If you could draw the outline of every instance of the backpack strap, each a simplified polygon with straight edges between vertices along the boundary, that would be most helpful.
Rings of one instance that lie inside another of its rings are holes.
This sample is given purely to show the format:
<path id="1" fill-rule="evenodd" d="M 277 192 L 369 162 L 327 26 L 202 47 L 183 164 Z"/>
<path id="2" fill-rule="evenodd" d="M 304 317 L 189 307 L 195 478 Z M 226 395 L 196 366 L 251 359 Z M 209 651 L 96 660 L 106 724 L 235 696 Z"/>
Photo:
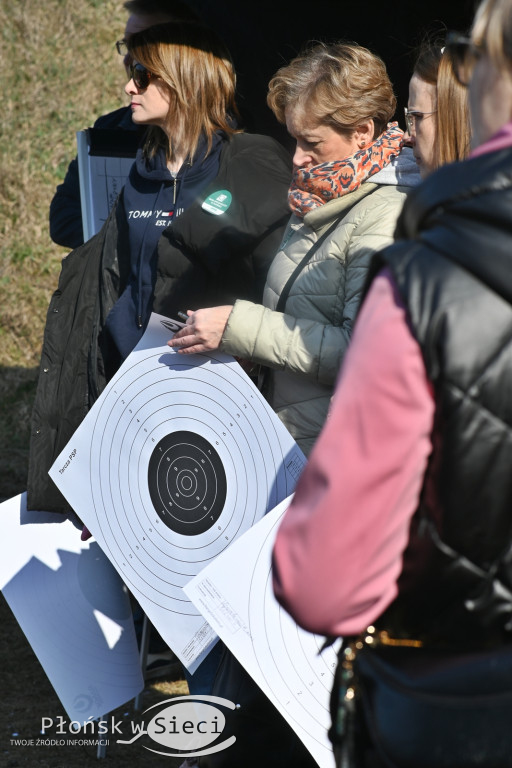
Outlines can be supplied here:
<path id="1" fill-rule="evenodd" d="M 275 311 L 280 312 L 284 312 L 285 305 L 290 292 L 291 287 L 300 273 L 311 259 L 314 254 L 336 228 L 340 222 L 344 219 L 350 210 L 358 204 L 360 200 L 372 194 L 378 189 L 380 185 L 376 185 L 364 196 L 359 198 L 352 204 L 348 207 L 344 209 L 342 214 L 334 221 L 311 247 L 296 267 L 288 279 L 281 293 L 276 306 Z"/>
<path id="2" fill-rule="evenodd" d="M 275 311 L 283 313 L 291 287 L 300 273 L 311 259 L 314 254 L 333 231 L 336 228 L 343 217 L 340 217 L 335 220 L 310 248 L 289 277 L 280 295 L 276 306 Z M 343 216 L 346 215 L 344 211 Z"/>

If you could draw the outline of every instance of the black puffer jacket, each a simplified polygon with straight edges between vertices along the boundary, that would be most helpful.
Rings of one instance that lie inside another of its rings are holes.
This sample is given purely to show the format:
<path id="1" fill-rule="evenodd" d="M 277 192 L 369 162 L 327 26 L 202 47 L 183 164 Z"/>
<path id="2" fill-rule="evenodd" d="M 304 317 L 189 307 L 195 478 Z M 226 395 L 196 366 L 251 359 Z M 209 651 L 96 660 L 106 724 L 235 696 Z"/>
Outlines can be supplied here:
<path id="1" fill-rule="evenodd" d="M 383 620 L 392 629 L 457 643 L 471 639 L 476 644 L 512 639 L 512 150 L 502 150 L 442 169 L 410 196 L 404 208 L 397 230 L 398 237 L 414 238 L 414 242 L 398 242 L 380 255 L 391 270 L 405 304 L 414 333 L 421 347 L 429 379 L 434 384 L 436 409 L 432 454 L 426 474 L 420 508 L 415 518 L 400 585 L 400 596 Z"/>
<path id="2" fill-rule="evenodd" d="M 287 193 L 291 177 L 291 157 L 275 140 L 259 135 L 236 134 L 223 148 L 217 177 L 171 226 L 164 230 L 158 246 L 158 263 L 153 308 L 157 313 L 176 318 L 177 311 L 233 302 L 237 298 L 260 301 L 267 270 L 278 248 L 289 214 Z M 67 512 L 69 506 L 47 474 L 56 457 L 67 443 L 117 368 L 118 360 L 103 330 L 106 317 L 126 285 L 129 252 L 123 206 L 118 202 L 100 233 L 64 258 L 58 287 L 51 300 L 46 322 L 39 378 L 32 419 L 27 498 L 28 509 Z M 224 214 L 215 215 L 201 208 L 203 201 L 219 190 L 229 190 L 233 201 Z"/>

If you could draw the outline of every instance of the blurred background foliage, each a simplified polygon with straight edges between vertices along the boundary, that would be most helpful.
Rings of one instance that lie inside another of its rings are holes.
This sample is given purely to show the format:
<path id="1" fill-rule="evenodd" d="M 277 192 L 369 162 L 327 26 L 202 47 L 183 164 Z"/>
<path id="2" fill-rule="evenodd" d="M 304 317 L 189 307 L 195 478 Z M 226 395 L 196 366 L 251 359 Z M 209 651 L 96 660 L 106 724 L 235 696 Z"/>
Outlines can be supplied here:
<path id="1" fill-rule="evenodd" d="M 25 490 L 30 416 L 35 386 L 47 305 L 58 280 L 61 259 L 67 251 L 52 243 L 48 233 L 48 208 L 56 187 L 63 179 L 69 162 L 76 153 L 76 132 L 91 125 L 98 116 L 127 103 L 123 88 L 126 80 L 121 60 L 113 45 L 123 34 L 126 17 L 122 2 L 111 0 L 83 0 L 79 4 L 63 0 L 0 0 L 0 70 L 2 74 L 2 113 L 0 119 L 0 500 Z"/>

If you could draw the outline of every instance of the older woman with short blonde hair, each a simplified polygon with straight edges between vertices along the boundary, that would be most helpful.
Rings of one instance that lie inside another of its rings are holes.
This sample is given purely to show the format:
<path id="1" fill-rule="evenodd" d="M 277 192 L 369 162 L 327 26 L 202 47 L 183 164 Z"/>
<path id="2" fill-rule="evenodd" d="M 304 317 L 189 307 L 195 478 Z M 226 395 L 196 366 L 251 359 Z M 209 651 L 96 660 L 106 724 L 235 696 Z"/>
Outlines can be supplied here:
<path id="1" fill-rule="evenodd" d="M 342 43 L 331 45 L 318 45 L 295 59 L 288 65 L 279 70 L 269 83 L 268 103 L 279 121 L 286 124 L 286 112 L 289 108 L 307 110 L 309 118 L 320 124 L 328 125 L 343 134 L 349 134 L 361 123 L 370 118 L 374 121 L 374 138 L 378 137 L 386 128 L 395 111 L 396 99 L 383 61 L 364 47 Z"/>
<path id="2" fill-rule="evenodd" d="M 288 197 L 292 215 L 279 250 L 268 273 L 262 304 L 238 300 L 234 305 L 191 312 L 185 327 L 168 343 L 185 353 L 217 348 L 265 367 L 265 395 L 303 450 L 308 454 L 325 420 L 337 372 L 349 343 L 372 254 L 393 241 L 395 224 L 409 188 L 420 180 L 410 149 L 403 149 L 403 134 L 396 123 L 390 123 L 397 102 L 382 60 L 368 49 L 349 42 L 314 45 L 277 72 L 269 85 L 268 104 L 296 142 L 293 178 Z"/>

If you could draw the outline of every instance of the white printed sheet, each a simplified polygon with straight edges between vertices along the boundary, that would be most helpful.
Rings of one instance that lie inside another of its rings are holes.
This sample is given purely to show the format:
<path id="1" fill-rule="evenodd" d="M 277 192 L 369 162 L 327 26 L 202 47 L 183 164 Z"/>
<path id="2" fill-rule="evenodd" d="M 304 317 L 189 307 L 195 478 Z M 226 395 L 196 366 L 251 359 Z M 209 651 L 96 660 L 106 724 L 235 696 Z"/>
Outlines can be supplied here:
<path id="1" fill-rule="evenodd" d="M 217 640 L 217 635 L 185 594 L 183 586 L 293 490 L 306 460 L 295 442 L 235 360 L 221 353 L 182 356 L 165 344 L 179 324 L 154 314 L 143 338 L 119 370 L 52 467 L 50 475 L 79 517 L 83 520 L 161 635 L 192 673 Z"/>
<path id="2" fill-rule="evenodd" d="M 271 570 L 271 552 L 280 519 L 289 505 L 291 497 L 282 502 L 189 583 L 185 588 L 187 594 L 231 651 L 293 728 L 322 768 L 334 768 L 334 759 L 327 733 L 330 726 L 329 699 L 337 663 L 336 647 L 329 647 L 321 652 L 324 639 L 301 629 L 279 605 L 273 596 Z"/>
<path id="3" fill-rule="evenodd" d="M 144 685 L 141 671 L 129 597 L 118 575 L 95 541 L 81 542 L 80 537 L 81 527 L 73 520 L 55 513 L 27 511 L 25 494 L 0 503 L 0 589 L 45 671 L 70 719 L 81 723 L 99 718 L 137 695 Z"/>

